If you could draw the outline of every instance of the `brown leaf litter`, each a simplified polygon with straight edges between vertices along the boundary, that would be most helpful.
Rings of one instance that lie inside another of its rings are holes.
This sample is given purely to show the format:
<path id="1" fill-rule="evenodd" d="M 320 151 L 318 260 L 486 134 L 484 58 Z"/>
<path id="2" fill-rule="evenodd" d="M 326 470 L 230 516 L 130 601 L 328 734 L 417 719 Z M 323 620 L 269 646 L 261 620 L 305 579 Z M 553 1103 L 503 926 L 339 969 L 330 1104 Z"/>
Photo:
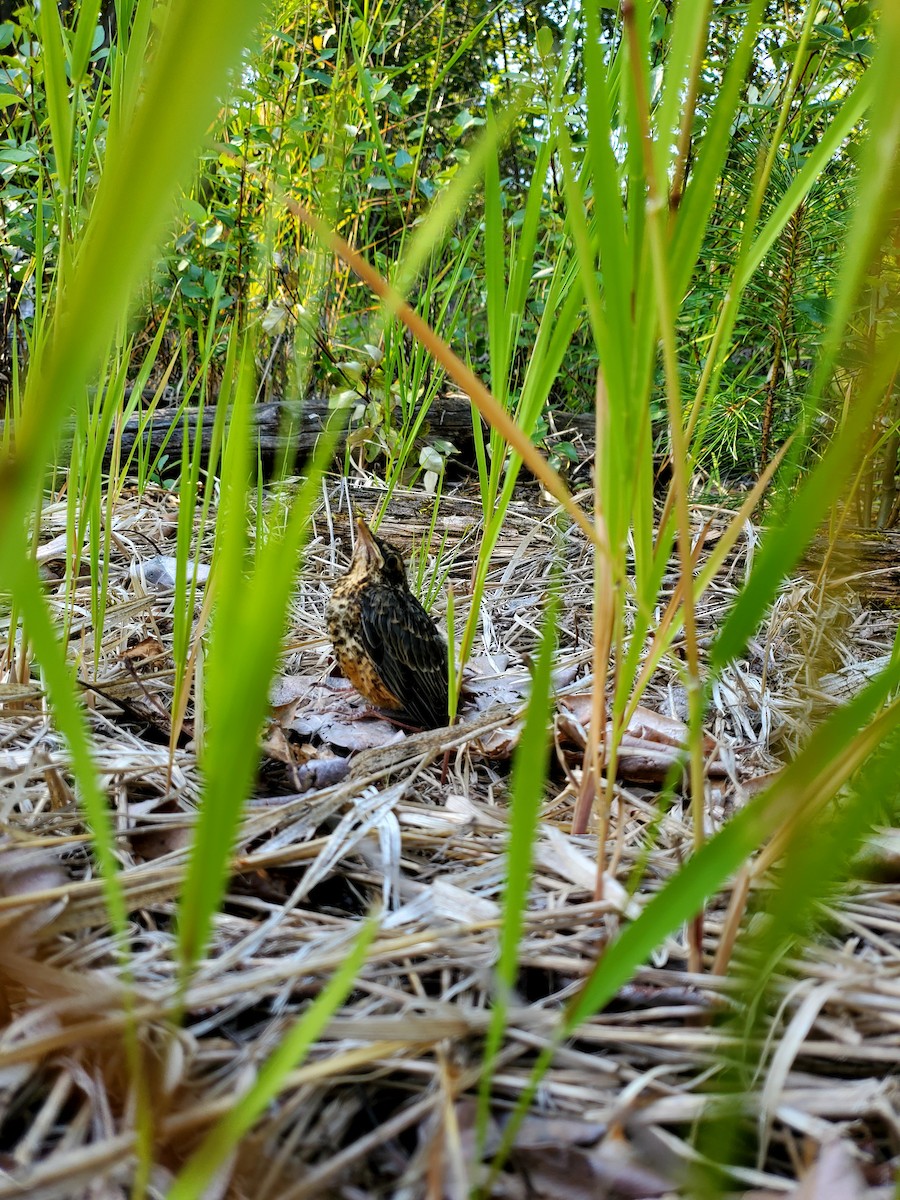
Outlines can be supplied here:
<path id="1" fill-rule="evenodd" d="M 591 559 L 583 538 L 527 493 L 512 506 L 489 574 L 465 724 L 448 731 L 411 734 L 373 716 L 333 677 L 322 624 L 325 599 L 349 552 L 347 510 L 335 491 L 317 515 L 291 621 L 255 796 L 243 816 L 227 898 L 186 997 L 183 1027 L 173 1028 L 175 914 L 202 785 L 188 706 L 184 735 L 170 759 L 167 717 L 173 706 L 172 593 L 141 565 L 173 551 L 172 497 L 152 489 L 124 496 L 116 509 L 108 606 L 100 645 L 92 623 L 89 584 L 82 578 L 69 600 L 70 650 L 82 666 L 98 768 L 109 798 L 129 913 L 135 1012 L 153 1092 L 154 1160 L 151 1194 L 160 1197 L 196 1142 L 248 1087 L 266 1056 L 344 958 L 372 904 L 384 903 L 381 929 L 356 986 L 322 1038 L 233 1156 L 215 1195 L 290 1200 L 328 1196 L 463 1197 L 475 1177 L 473 1112 L 497 956 L 508 818 L 509 765 L 553 557 L 565 560 L 554 766 L 541 816 L 517 984 L 494 1076 L 489 1152 L 528 1082 L 530 1067 L 611 934 L 634 914 L 690 853 L 693 832 L 680 798 L 660 812 L 659 783 L 677 757 L 685 708 L 677 646 L 659 669 L 628 734 L 614 817 L 621 853 L 601 903 L 593 900 L 594 837 L 569 834 L 589 694 Z M 135 1165 L 134 1095 L 122 1054 L 125 991 L 65 747 L 17 651 L 17 673 L 0 690 L 0 1147 L 0 1197 L 126 1196 Z M 727 1100 L 716 1084 L 734 1036 L 710 1018 L 735 1006 L 733 983 L 709 972 L 725 917 L 727 893 L 710 906 L 704 933 L 705 974 L 690 974 L 683 935 L 669 937 L 607 1010 L 594 1016 L 558 1051 L 494 1192 L 495 1196 L 678 1196 L 694 1155 L 691 1132 Z M 757 1117 L 761 1161 L 731 1171 L 732 1194 L 875 1197 L 889 1182 L 899 1147 L 900 951 L 896 869 L 829 904 L 827 932 L 776 979 L 777 1006 L 746 1101 Z M 749 653 L 716 682 L 706 730 L 708 824 L 715 830 L 803 739 L 824 710 L 853 693 L 891 648 L 894 621 L 847 588 L 823 592 L 799 575 L 783 589 Z M 478 545 L 479 502 L 463 493 L 442 498 L 434 547 L 455 586 L 459 627 Z M 699 633 L 708 642 L 735 595 L 757 535 L 751 527 L 698 607 Z M 408 551 L 428 532 L 429 500 L 412 493 L 395 495 L 381 533 Z M 41 561 L 66 553 L 64 504 L 44 511 Z M 65 587 L 48 576 L 49 601 L 60 623 L 66 613 Z M 370 513 L 379 495 L 359 488 L 353 501 Z M 209 559 L 208 533 L 191 550 L 196 563 Z M 639 867 L 644 872 L 634 896 L 624 886 Z"/>

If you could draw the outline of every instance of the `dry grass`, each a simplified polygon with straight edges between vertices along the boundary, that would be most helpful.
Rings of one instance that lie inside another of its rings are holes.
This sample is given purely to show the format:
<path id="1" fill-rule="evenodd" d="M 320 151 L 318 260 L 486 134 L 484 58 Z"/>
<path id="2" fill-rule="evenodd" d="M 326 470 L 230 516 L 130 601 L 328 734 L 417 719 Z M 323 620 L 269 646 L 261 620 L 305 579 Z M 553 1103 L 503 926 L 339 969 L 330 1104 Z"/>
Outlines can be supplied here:
<path id="1" fill-rule="evenodd" d="M 200 1135 L 242 1094 L 282 1032 L 345 956 L 373 902 L 384 901 L 382 928 L 356 988 L 324 1037 L 235 1155 L 213 1195 L 267 1198 L 463 1196 L 482 1041 L 489 1018 L 507 833 L 508 761 L 483 753 L 485 735 L 511 725 L 555 552 L 566 559 L 560 671 L 569 692 L 584 691 L 590 644 L 591 563 L 583 538 L 528 495 L 512 507 L 482 610 L 484 644 L 476 648 L 487 698 L 500 701 L 451 734 L 421 734 L 357 754 L 349 774 L 332 786 L 298 794 L 291 767 L 273 758 L 261 766 L 257 795 L 242 821 L 231 885 L 210 949 L 189 989 L 183 1029 L 168 1024 L 174 989 L 172 920 L 201 782 L 188 727 L 170 765 L 165 714 L 172 700 L 171 596 L 139 592 L 133 566 L 174 545 L 171 500 L 153 491 L 121 501 L 116 520 L 113 574 L 95 691 L 88 691 L 96 754 L 116 818 L 123 885 L 129 898 L 137 1013 L 155 1092 L 156 1148 L 153 1194 L 159 1196 Z M 1 886 L 0 1198 L 126 1196 L 134 1162 L 133 1097 L 122 1063 L 123 991 L 65 752 L 35 687 L 0 691 L 0 813 L 4 846 Z M 715 1109 L 723 1063 L 735 1049 L 732 1034 L 712 1021 L 737 1003 L 729 978 L 687 974 L 686 944 L 676 937 L 556 1058 L 497 1195 L 617 1195 L 678 1194 L 695 1123 Z M 870 1186 L 889 1182 L 889 1163 L 900 1151 L 897 1069 L 900 1059 L 900 922 L 895 884 L 861 884 L 829 912 L 828 931 L 779 979 L 779 1003 L 750 1088 L 763 1150 L 758 1169 L 735 1171 L 732 1186 L 787 1193 L 817 1144 L 852 1141 Z M 785 589 L 752 652 L 717 684 L 707 727 L 719 746 L 708 796 L 709 824 L 718 825 L 805 734 L 822 709 L 847 695 L 891 644 L 893 620 L 863 607 L 850 590 L 824 594 L 799 576 Z M 517 992 L 494 1084 L 496 1121 L 525 1088 L 535 1055 L 621 917 L 625 895 L 612 887 L 603 903 L 592 901 L 593 836 L 568 837 L 577 755 L 560 749 L 542 819 Z M 292 614 L 284 674 L 326 677 L 331 659 L 323 634 L 324 598 L 348 551 L 346 514 L 337 490 L 322 504 Z M 466 597 L 476 543 L 478 504 L 462 495 L 445 498 L 437 526 L 458 598 Z M 657 787 L 622 779 L 618 792 L 619 881 L 640 861 L 657 809 Z M 677 802 L 661 818 L 636 904 L 691 851 L 688 815 Z M 751 528 L 697 613 L 701 634 L 710 634 L 735 593 L 757 535 Z M 397 496 L 381 532 L 408 548 L 428 529 L 426 498 Z M 674 654 L 643 703 L 673 717 L 684 713 Z M 90 664 L 94 651 L 87 585 L 73 597 L 72 650 Z M 705 952 L 711 965 L 728 897 L 723 895 L 705 924 Z M 43 522 L 45 542 L 64 530 L 64 509 L 49 507 Z M 353 499 L 366 512 L 375 496 L 362 489 Z"/>

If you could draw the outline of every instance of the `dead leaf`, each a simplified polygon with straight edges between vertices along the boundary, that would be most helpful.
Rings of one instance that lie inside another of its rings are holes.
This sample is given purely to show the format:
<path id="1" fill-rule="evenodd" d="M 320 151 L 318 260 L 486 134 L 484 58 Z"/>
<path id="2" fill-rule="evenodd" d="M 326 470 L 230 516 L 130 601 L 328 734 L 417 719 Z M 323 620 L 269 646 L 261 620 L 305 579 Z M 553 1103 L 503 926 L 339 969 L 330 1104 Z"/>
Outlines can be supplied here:
<path id="1" fill-rule="evenodd" d="M 818 1160 L 802 1180 L 794 1194 L 795 1200 L 864 1200 L 867 1190 L 864 1178 L 847 1142 L 838 1138 L 822 1146 Z"/>
<path id="2" fill-rule="evenodd" d="M 387 720 L 378 718 L 342 719 L 338 716 L 322 714 L 315 718 L 299 717 L 289 727 L 301 736 L 316 734 L 327 744 L 349 751 L 358 751 L 384 747 L 406 735 Z"/>
<path id="3" fill-rule="evenodd" d="M 22 848 L 6 842 L 0 856 L 0 895 L 7 897 L 26 895 L 64 886 L 69 883 L 69 876 L 54 851 L 46 847 Z"/>
<path id="4" fill-rule="evenodd" d="M 42 565 L 54 559 L 66 559 L 68 555 L 68 533 L 62 533 L 36 548 L 34 557 L 38 565 Z"/>
<path id="5" fill-rule="evenodd" d="M 263 738 L 261 750 L 263 754 L 270 759 L 292 766 L 296 765 L 297 760 L 281 724 L 273 724 L 266 733 Z"/>
<path id="6" fill-rule="evenodd" d="M 484 758 L 495 761 L 504 761 L 511 758 L 518 744 L 523 726 L 523 721 L 517 720 L 507 725 L 496 728 L 471 743 L 472 751 Z"/>
<path id="7" fill-rule="evenodd" d="M 152 593 L 171 590 L 176 586 L 178 558 L 170 555 L 158 555 L 141 561 L 133 562 L 129 569 L 130 577 L 143 591 Z M 211 569 L 208 565 L 196 563 L 192 560 L 188 560 L 186 566 L 186 578 L 200 584 L 206 583 Z"/>
<path id="8" fill-rule="evenodd" d="M 349 772 L 352 762 L 349 758 L 337 755 L 328 757 L 312 758 L 297 769 L 297 783 L 298 791 L 318 790 L 333 786 L 342 781 Z"/>
<path id="9" fill-rule="evenodd" d="M 54 920 L 67 902 L 63 899 L 49 899 L 42 894 L 69 885 L 70 879 L 55 850 L 42 846 L 24 848 L 5 841 L 0 846 L 0 896 L 6 898 L 23 897 L 23 903 L 4 911 L 0 917 L 3 934 L 4 953 L 30 940 L 36 932 Z M 33 901 L 30 905 L 24 899 L 33 895 Z"/>
<path id="10" fill-rule="evenodd" d="M 165 649 L 156 637 L 148 636 L 128 647 L 118 655 L 121 660 L 143 662 L 160 658 L 165 654 Z"/>
<path id="11" fill-rule="evenodd" d="M 141 817 L 148 822 L 128 834 L 128 841 L 137 859 L 149 862 L 189 847 L 193 839 L 193 830 L 174 800 L 161 799 L 159 803 L 145 810 Z M 153 822 L 154 817 L 163 817 L 161 821 Z M 167 816 L 171 817 L 170 821 L 165 820 Z"/>
<path id="12" fill-rule="evenodd" d="M 556 1119 L 546 1123 L 535 1117 L 518 1131 L 512 1161 L 526 1172 L 532 1195 L 550 1200 L 563 1196 L 570 1200 L 647 1200 L 672 1194 L 672 1181 L 663 1178 L 644 1165 L 637 1150 L 627 1142 L 619 1129 L 615 1129 L 600 1141 L 590 1133 L 598 1127 L 585 1122 Z"/>
<path id="13" fill-rule="evenodd" d="M 356 691 L 348 685 L 337 687 L 324 681 L 320 675 L 279 676 L 270 689 L 270 701 L 274 708 L 274 719 L 286 730 L 305 740 L 315 736 L 329 745 L 348 751 L 355 751 L 382 747 L 396 740 L 399 729 L 390 720 L 374 715 Z"/>
<path id="14" fill-rule="evenodd" d="M 269 692 L 269 702 L 275 713 L 309 699 L 321 700 L 326 690 L 321 675 L 278 675 L 272 682 Z"/>
<path id="15" fill-rule="evenodd" d="M 687 744 L 688 728 L 683 722 L 638 705 L 621 737 L 617 753 L 617 778 L 634 782 L 662 783 L 679 761 Z M 587 745 L 594 697 L 590 691 L 560 698 L 557 714 L 557 727 L 562 740 L 570 742 L 581 750 Z M 703 750 L 707 756 L 716 750 L 715 740 L 708 735 L 703 736 Z M 708 773 L 721 776 L 725 770 L 717 760 L 706 763 Z M 612 737 L 612 724 L 608 721 L 605 731 L 605 742 Z"/>

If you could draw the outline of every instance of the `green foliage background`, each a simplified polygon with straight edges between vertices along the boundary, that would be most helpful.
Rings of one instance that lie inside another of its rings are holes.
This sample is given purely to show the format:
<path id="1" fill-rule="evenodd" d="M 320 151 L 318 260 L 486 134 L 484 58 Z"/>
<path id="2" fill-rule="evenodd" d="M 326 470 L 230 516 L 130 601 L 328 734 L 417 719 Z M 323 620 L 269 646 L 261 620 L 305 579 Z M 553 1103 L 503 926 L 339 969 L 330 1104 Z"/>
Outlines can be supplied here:
<path id="1" fill-rule="evenodd" d="M 371 349 L 379 340 L 369 294 L 343 265 L 322 262 L 308 236 L 276 197 L 287 192 L 332 216 L 335 227 L 387 275 L 401 256 L 415 226 L 465 163 L 490 111 L 530 87 L 499 161 L 504 236 L 512 245 L 520 232 L 530 188 L 540 186 L 540 226 L 527 302 L 518 325 L 508 384 L 513 395 L 520 389 L 545 305 L 550 277 L 567 239 L 561 167 L 556 153 L 533 175 L 561 103 L 575 165 L 582 163 L 587 137 L 583 68 L 584 14 L 568 32 L 564 6 L 430 6 L 412 3 L 359 7 L 283 0 L 269 12 L 209 134 L 194 179 L 172 214 L 162 256 L 144 285 L 133 327 L 132 362 L 162 328 L 161 355 L 176 357 L 185 381 L 199 374 L 218 386 L 232 322 L 256 326 L 265 394 L 282 396 L 295 386 L 297 326 L 317 348 L 310 385 L 367 404 L 364 454 L 394 460 L 408 422 L 409 392 L 431 397 L 443 380 L 420 363 L 410 366 L 390 327 L 384 360 Z M 33 331 L 88 215 L 110 138 L 115 136 L 115 75 L 122 47 L 85 19 L 77 24 L 82 62 L 70 115 L 75 134 L 72 164 L 58 161 L 36 13 L 26 7 L 0 25 L 0 167 L 4 188 L 0 297 L 3 319 L 2 380 L 7 396 L 30 355 Z M 751 278 L 695 456 L 713 476 L 733 481 L 755 475 L 803 417 L 801 400 L 827 317 L 852 195 L 856 143 L 852 137 L 832 156 L 809 196 Z M 699 380 L 738 249 L 754 168 L 767 147 L 800 39 L 803 16 L 768 4 L 744 88 L 697 271 L 679 315 L 678 334 L 687 392 Z M 764 220 L 797 177 L 828 123 L 870 61 L 874 17 L 870 4 L 820 5 L 761 215 Z M 483 313 L 487 292 L 482 202 L 476 193 L 444 230 L 416 298 L 419 311 L 481 371 L 491 359 Z M 745 17 L 743 4 L 713 7 L 690 139 L 699 144 Z M 896 269 L 885 259 L 874 299 L 855 321 L 855 348 L 822 410 L 808 416 L 825 435 L 881 321 L 895 321 Z M 583 411 L 592 406 L 596 352 L 586 326 L 574 333 L 547 400 L 555 409 Z M 662 4 L 649 14 L 651 90 L 665 62 L 674 23 Z M 891 478 L 896 395 L 882 415 L 873 479 Z M 598 16 L 608 55 L 617 56 L 622 33 L 613 8 L 600 7 Z M 870 496 L 864 516 L 888 524 L 895 495 L 890 487 L 883 507 Z M 627 140 L 628 111 L 613 95 L 613 139 Z M 107 30 L 133 6 L 105 5 Z M 663 433 L 663 406 L 657 404 L 655 431 Z M 553 98 L 562 53 L 562 91 Z"/>

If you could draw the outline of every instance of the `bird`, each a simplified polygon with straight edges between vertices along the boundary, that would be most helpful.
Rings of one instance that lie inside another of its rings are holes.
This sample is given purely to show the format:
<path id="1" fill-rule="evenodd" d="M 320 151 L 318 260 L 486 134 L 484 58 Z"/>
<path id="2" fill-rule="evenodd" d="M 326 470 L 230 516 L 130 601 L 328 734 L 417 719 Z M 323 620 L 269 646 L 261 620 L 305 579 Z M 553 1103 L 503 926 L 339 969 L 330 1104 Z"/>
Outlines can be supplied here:
<path id="1" fill-rule="evenodd" d="M 449 704 L 447 645 L 429 614 L 410 590 L 402 555 L 394 545 L 376 536 L 361 516 L 356 517 L 358 536 L 348 571 L 336 582 L 326 608 L 327 628 L 339 667 L 359 693 L 374 706 L 397 714 L 425 730 L 447 725 Z"/>

